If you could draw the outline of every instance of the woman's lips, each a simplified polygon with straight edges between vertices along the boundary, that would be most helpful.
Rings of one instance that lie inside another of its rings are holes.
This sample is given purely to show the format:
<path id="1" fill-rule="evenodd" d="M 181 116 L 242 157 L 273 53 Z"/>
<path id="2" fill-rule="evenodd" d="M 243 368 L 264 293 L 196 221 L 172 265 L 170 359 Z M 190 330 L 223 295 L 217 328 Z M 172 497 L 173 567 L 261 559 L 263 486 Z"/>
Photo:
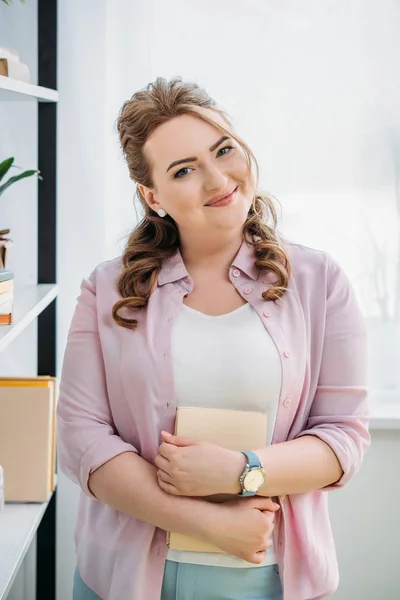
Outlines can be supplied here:
<path id="1" fill-rule="evenodd" d="M 208 207 L 223 207 L 229 205 L 233 200 L 237 191 L 238 187 L 238 185 L 230 194 L 226 196 L 222 199 L 210 204 L 205 205 Z"/>

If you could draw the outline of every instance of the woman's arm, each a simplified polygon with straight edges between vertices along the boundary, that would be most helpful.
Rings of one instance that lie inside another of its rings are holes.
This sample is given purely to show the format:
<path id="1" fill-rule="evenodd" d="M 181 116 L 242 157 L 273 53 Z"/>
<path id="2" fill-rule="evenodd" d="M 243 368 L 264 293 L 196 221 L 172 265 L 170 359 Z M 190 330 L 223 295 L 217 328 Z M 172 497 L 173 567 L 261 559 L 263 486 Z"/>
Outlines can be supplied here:
<path id="1" fill-rule="evenodd" d="M 156 464 L 159 468 L 157 475 L 160 487 L 169 494 L 184 496 L 205 496 L 217 494 L 238 494 L 242 492 L 239 479 L 246 466 L 246 458 L 242 453 L 221 448 L 212 444 L 181 439 L 175 436 L 167 436 L 163 433 L 164 439 L 169 441 L 160 447 L 160 453 L 156 460 Z M 342 477 L 343 471 L 337 456 L 325 442 L 311 435 L 282 443 L 254 450 L 264 466 L 266 473 L 266 482 L 258 495 L 270 497 L 308 492 L 334 484 Z"/>
<path id="2" fill-rule="evenodd" d="M 255 564 L 261 563 L 265 557 L 265 552 L 272 544 L 271 538 L 273 530 L 274 514 L 280 507 L 268 498 L 257 498 L 239 499 L 223 504 L 214 504 L 201 499 L 181 497 L 175 497 L 162 491 L 157 482 L 156 468 L 135 454 L 127 452 L 112 459 L 91 474 L 89 480 L 90 490 L 99 500 L 121 512 L 164 529 L 192 536 L 215 545 L 227 552 Z"/>
<path id="3" fill-rule="evenodd" d="M 266 482 L 258 494 L 270 497 L 302 493 L 327 487 L 339 481 L 343 474 L 343 470 L 335 453 L 326 443 L 314 436 L 306 436 L 286 442 L 272 445 L 255 451 L 263 464 L 266 472 Z M 231 488 L 230 493 L 241 493 L 241 488 L 239 481 L 239 477 L 244 470 L 246 463 L 244 455 L 235 456 L 236 468 L 231 474 Z"/>
<path id="4" fill-rule="evenodd" d="M 103 465 L 91 474 L 89 478 L 89 489 L 97 499 L 123 513 L 154 525 L 162 529 L 190 535 L 202 539 L 207 532 L 211 530 L 215 522 L 212 505 L 204 500 L 194 498 L 174 497 L 161 490 L 157 483 L 156 468 L 133 452 L 126 452 L 115 457 Z"/>

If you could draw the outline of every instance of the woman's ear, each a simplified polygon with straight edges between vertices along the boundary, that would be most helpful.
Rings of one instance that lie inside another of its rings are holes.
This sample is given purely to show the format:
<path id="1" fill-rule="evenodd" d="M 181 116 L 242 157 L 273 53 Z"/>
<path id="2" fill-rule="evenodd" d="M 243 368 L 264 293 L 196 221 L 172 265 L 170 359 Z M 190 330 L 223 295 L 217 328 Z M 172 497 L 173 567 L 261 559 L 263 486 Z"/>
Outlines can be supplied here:
<path id="1" fill-rule="evenodd" d="M 153 190 L 143 185 L 139 184 L 138 187 L 140 193 L 141 193 L 147 204 L 152 210 L 156 212 L 160 208 L 160 204 L 155 199 Z"/>

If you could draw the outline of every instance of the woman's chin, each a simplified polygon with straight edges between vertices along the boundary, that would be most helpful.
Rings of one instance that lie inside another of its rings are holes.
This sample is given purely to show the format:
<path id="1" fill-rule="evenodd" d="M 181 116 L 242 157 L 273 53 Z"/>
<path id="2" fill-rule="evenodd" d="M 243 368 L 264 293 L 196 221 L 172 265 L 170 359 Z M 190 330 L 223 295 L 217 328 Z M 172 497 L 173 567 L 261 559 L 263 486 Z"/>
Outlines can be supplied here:
<path id="1" fill-rule="evenodd" d="M 247 220 L 250 207 L 245 206 L 230 206 L 223 209 L 215 209 L 215 213 L 212 214 L 212 217 L 209 221 L 211 227 L 214 226 L 223 229 L 227 229 L 229 230 L 242 228 Z"/>

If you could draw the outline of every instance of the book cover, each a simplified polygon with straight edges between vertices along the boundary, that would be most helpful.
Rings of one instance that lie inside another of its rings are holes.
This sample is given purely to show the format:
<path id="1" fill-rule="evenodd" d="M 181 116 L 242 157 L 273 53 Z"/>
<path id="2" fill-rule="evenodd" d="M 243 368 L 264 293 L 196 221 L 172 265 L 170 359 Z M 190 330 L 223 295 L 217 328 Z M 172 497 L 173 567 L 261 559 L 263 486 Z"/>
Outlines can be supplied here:
<path id="1" fill-rule="evenodd" d="M 42 376 L 35 378 L 0 378 L 0 462 L 4 470 L 5 501 L 22 502 L 44 502 L 48 500 L 55 486 L 56 448 L 55 414 L 56 396 L 56 378 Z"/>
<path id="2" fill-rule="evenodd" d="M 249 451 L 266 446 L 268 417 L 266 413 L 247 411 L 223 409 L 216 409 L 197 407 L 186 407 L 182 406 L 177 409 L 175 425 L 175 435 L 199 441 L 201 440 L 216 444 L 227 449 L 238 451 Z M 176 532 L 167 532 L 167 544 L 170 549 L 201 552 L 224 552 L 215 546 Z M 221 495 L 206 498 L 210 501 L 221 502 L 229 498 Z"/>

